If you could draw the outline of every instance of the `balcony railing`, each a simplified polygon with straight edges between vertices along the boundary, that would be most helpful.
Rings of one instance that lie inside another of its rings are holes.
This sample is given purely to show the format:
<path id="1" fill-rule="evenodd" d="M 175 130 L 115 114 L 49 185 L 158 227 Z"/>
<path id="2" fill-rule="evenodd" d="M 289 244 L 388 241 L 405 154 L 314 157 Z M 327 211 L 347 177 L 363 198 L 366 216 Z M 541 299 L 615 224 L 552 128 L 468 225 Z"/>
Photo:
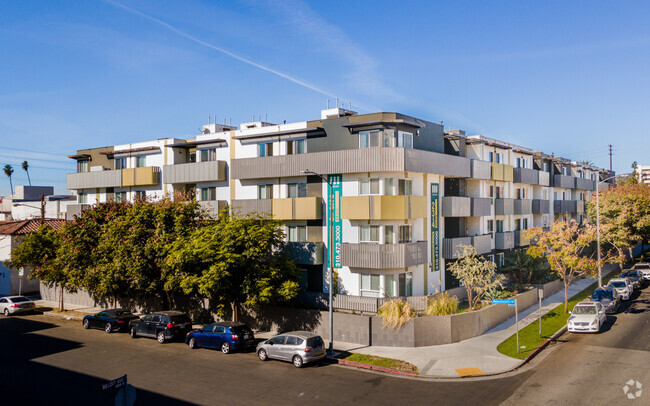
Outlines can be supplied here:
<path id="1" fill-rule="evenodd" d="M 491 163 L 486 161 L 477 160 L 471 159 L 471 178 L 476 179 L 482 179 L 487 180 L 491 179 Z"/>
<path id="2" fill-rule="evenodd" d="M 365 244 L 345 243 L 341 243 L 341 261 L 343 266 L 358 268 L 379 269 L 387 269 L 404 268 L 427 263 L 427 241 L 398 244 L 379 244 L 369 243 Z"/>
<path id="3" fill-rule="evenodd" d="M 134 168 L 122 169 L 122 187 L 137 186 L 149 186 L 158 185 L 160 182 L 161 171 L 159 167 L 140 167 Z"/>
<path id="4" fill-rule="evenodd" d="M 477 254 L 483 254 L 488 253 L 492 251 L 492 234 L 484 234 L 480 235 L 472 236 L 472 244 L 476 250 Z"/>
<path id="5" fill-rule="evenodd" d="M 67 188 L 70 190 L 74 190 L 96 188 L 103 188 L 118 187 L 122 186 L 122 176 L 120 170 L 110 170 L 106 171 L 85 172 L 77 173 L 73 173 L 67 174 Z"/>
<path id="6" fill-rule="evenodd" d="M 272 210 L 273 218 L 279 220 L 319 220 L 323 218 L 322 213 L 323 200 L 319 197 L 302 197 L 298 198 L 294 198 L 272 199 Z"/>
<path id="7" fill-rule="evenodd" d="M 519 215 L 524 215 L 531 214 L 532 212 L 532 200 L 528 199 L 515 199 L 514 202 L 514 214 Z"/>
<path id="8" fill-rule="evenodd" d="M 445 217 L 467 217 L 471 215 L 471 200 L 469 197 L 451 196 L 446 196 L 442 198 L 442 215 Z"/>
<path id="9" fill-rule="evenodd" d="M 578 189 L 591 191 L 595 191 L 595 181 L 589 179 L 581 178 L 576 178 L 575 180 L 576 184 L 575 188 Z"/>
<path id="10" fill-rule="evenodd" d="M 578 201 L 570 200 L 557 200 L 559 201 L 554 201 L 554 213 L 576 213 L 577 211 L 578 205 Z"/>
<path id="11" fill-rule="evenodd" d="M 471 216 L 474 217 L 488 216 L 492 214 L 492 198 L 480 198 L 472 197 L 471 200 Z"/>
<path id="12" fill-rule="evenodd" d="M 506 232 L 497 232 L 495 235 L 495 248 L 498 250 L 506 250 L 514 248 L 514 231 L 510 231 Z"/>
<path id="13" fill-rule="evenodd" d="M 495 199 L 495 215 L 510 215 L 514 214 L 514 199 L 510 198 L 503 198 L 501 199 Z"/>
<path id="14" fill-rule="evenodd" d="M 554 179 L 553 184 L 554 187 L 569 188 L 575 188 L 576 182 L 576 178 L 572 176 L 565 175 L 561 175 L 557 174 L 559 175 L 554 175 Z"/>
<path id="15" fill-rule="evenodd" d="M 443 238 L 443 245 L 442 254 L 444 259 L 455 259 L 460 257 L 462 253 L 461 245 L 472 245 L 472 237 L 466 236 L 468 237 Z"/>
<path id="16" fill-rule="evenodd" d="M 174 184 L 195 183 L 212 181 L 220 182 L 226 180 L 226 161 L 209 161 L 207 162 L 200 162 L 171 165 L 167 165 L 163 167 L 163 183 Z"/>
<path id="17" fill-rule="evenodd" d="M 345 219 L 356 220 L 405 220 L 415 218 L 426 218 L 428 213 L 427 206 L 427 198 L 424 196 L 414 196 L 399 195 L 395 196 L 345 196 L 341 197 L 341 217 Z"/>
<path id="18" fill-rule="evenodd" d="M 217 216 L 220 211 L 228 207 L 228 202 L 224 200 L 215 200 L 211 201 L 207 200 L 205 201 L 199 201 L 199 205 L 205 210 L 212 216 Z"/>
<path id="19" fill-rule="evenodd" d="M 522 230 L 515 230 L 514 240 L 517 247 L 526 246 L 530 245 L 530 239 L 524 237 L 524 231 Z"/>
<path id="20" fill-rule="evenodd" d="M 547 172 L 542 171 L 538 171 L 539 181 L 538 185 L 539 184 L 541 186 L 550 186 L 550 174 Z"/>
<path id="21" fill-rule="evenodd" d="M 236 213 L 243 215 L 254 213 L 265 214 L 272 214 L 272 199 L 236 199 L 232 201 L 232 210 Z"/>
<path id="22" fill-rule="evenodd" d="M 491 179 L 493 180 L 511 182 L 513 181 L 513 166 L 511 165 L 492 162 L 491 165 Z"/>
<path id="23" fill-rule="evenodd" d="M 535 185 L 539 184 L 539 171 L 532 169 L 528 168 L 524 168 L 518 167 L 520 168 L 514 168 L 513 177 L 513 183 L 521 183 Z"/>
<path id="24" fill-rule="evenodd" d="M 322 265 L 324 262 L 324 242 L 287 242 L 286 248 L 293 261 L 298 264 L 305 265 Z"/>
<path id="25" fill-rule="evenodd" d="M 550 201 L 546 199 L 533 199 L 532 202 L 532 214 L 549 214 L 550 210 Z"/>

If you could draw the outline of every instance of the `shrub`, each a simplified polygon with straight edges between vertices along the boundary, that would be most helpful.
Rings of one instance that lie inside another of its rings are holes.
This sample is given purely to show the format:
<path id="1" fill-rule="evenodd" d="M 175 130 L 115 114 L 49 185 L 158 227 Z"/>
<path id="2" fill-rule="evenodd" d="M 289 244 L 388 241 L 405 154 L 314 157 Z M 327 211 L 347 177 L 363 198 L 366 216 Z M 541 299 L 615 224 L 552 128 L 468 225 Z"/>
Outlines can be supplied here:
<path id="1" fill-rule="evenodd" d="M 416 316 L 416 313 L 410 304 L 403 300 L 394 299 L 386 302 L 378 309 L 377 313 L 382 319 L 384 327 L 395 328 L 399 329 L 403 325 Z"/>
<path id="2" fill-rule="evenodd" d="M 424 313 L 426 316 L 430 316 L 449 315 L 454 314 L 458 312 L 459 302 L 458 298 L 455 296 L 449 296 L 447 292 L 445 292 L 435 296 L 427 301 L 427 307 Z"/>

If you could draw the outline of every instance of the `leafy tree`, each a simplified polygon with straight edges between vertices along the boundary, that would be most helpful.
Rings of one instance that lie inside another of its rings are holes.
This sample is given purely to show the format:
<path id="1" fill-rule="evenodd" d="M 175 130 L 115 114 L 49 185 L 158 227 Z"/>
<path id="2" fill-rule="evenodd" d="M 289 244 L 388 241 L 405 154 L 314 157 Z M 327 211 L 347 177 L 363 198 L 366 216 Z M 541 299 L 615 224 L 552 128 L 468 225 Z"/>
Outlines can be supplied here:
<path id="1" fill-rule="evenodd" d="M 14 172 L 14 171 L 11 165 L 7 164 L 4 167 L 4 172 L 6 176 L 8 176 L 10 183 L 10 189 L 12 196 L 13 194 L 12 176 Z"/>
<path id="2" fill-rule="evenodd" d="M 295 265 L 284 251 L 284 233 L 279 223 L 258 215 L 237 216 L 223 213 L 215 222 L 204 225 L 176 241 L 171 249 L 168 264 L 186 294 L 197 294 L 209 297 L 217 303 L 219 312 L 225 315 L 225 308 L 229 304 L 233 322 L 237 320 L 238 312 L 241 305 L 252 309 L 261 304 L 269 304 L 293 298 L 298 292 L 297 272 Z"/>
<path id="3" fill-rule="evenodd" d="M 504 273 L 512 275 L 513 281 L 517 284 L 521 284 L 542 283 L 547 281 L 548 271 L 549 267 L 544 258 L 531 256 L 525 250 L 519 250 L 511 257 L 506 259 L 506 265 L 502 270 Z"/>
<path id="4" fill-rule="evenodd" d="M 597 269 L 597 261 L 587 254 L 589 246 L 596 240 L 596 228 L 588 224 L 581 226 L 573 220 L 567 222 L 557 219 L 548 232 L 539 227 L 535 227 L 525 231 L 525 237 L 535 241 L 528 249 L 528 254 L 538 258 L 544 256 L 547 260 L 551 269 L 564 283 L 565 303 L 565 314 L 568 309 L 568 287 L 573 281 L 582 276 L 594 274 Z"/>
<path id="5" fill-rule="evenodd" d="M 60 232 L 47 225 L 42 225 L 35 231 L 26 235 L 20 244 L 13 249 L 8 266 L 14 268 L 25 267 L 29 266 L 33 269 L 29 276 L 30 279 L 37 278 L 49 287 L 60 287 L 60 297 L 59 310 L 64 311 L 64 290 L 75 293 L 79 287 L 81 282 L 78 273 L 71 272 L 60 259 L 62 251 Z"/>
<path id="6" fill-rule="evenodd" d="M 29 184 L 31 187 L 31 180 L 30 178 L 28 168 L 29 170 L 29 165 L 27 161 L 23 161 L 21 165 L 22 169 L 25 171 L 26 171 L 28 179 Z"/>
<path id="7" fill-rule="evenodd" d="M 489 291 L 503 286 L 503 276 L 495 274 L 496 265 L 492 262 L 477 254 L 475 248 L 471 245 L 460 245 L 460 258 L 450 266 L 450 270 L 455 277 L 462 282 L 467 291 L 470 311 L 474 309 L 478 303 L 486 294 Z"/>

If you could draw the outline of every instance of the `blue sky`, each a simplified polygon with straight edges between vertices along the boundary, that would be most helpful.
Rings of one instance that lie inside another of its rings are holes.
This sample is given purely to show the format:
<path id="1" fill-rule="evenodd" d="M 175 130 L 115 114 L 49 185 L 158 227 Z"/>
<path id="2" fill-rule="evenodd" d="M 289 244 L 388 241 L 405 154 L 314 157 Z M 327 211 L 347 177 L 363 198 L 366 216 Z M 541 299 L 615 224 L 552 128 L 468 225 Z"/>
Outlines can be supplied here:
<path id="1" fill-rule="evenodd" d="M 650 2 L 546 1 L 542 2 L 424 1 L 354 1 L 306 2 L 297 0 L 245 1 L 18 1 L 0 0 L 0 166 L 14 165 L 14 185 L 28 183 L 20 162 L 28 160 L 33 185 L 54 185 L 58 193 L 65 193 L 65 173 L 74 171 L 74 162 L 66 157 L 79 149 L 169 137 L 192 137 L 210 116 L 236 124 L 252 120 L 253 114 L 277 123 L 316 119 L 329 97 L 331 105 L 337 97 L 359 112 L 395 111 L 492 137 L 578 160 L 589 160 L 602 167 L 609 167 L 608 144 L 614 145 L 614 170 L 629 173 L 632 160 L 650 165 Z M 9 179 L 0 175 L 0 195 L 9 194 Z"/>

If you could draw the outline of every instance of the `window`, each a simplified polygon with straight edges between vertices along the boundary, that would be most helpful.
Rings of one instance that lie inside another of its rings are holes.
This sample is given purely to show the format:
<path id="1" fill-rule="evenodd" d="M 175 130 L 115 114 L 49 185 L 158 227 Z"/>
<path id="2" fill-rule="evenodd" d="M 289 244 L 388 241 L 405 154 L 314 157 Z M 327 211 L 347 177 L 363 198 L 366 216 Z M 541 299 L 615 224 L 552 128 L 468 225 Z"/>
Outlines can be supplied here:
<path id="1" fill-rule="evenodd" d="M 497 261 L 496 263 L 499 268 L 503 267 L 504 263 L 504 253 L 496 253 Z"/>
<path id="2" fill-rule="evenodd" d="M 360 227 L 360 243 L 379 243 L 379 226 L 365 225 Z"/>
<path id="3" fill-rule="evenodd" d="M 377 147 L 380 146 L 380 131 L 376 130 L 374 131 L 363 131 L 359 133 L 359 148 Z"/>
<path id="4" fill-rule="evenodd" d="M 272 199 L 273 197 L 273 192 L 272 194 L 273 189 L 273 185 L 258 185 L 258 199 Z"/>
<path id="5" fill-rule="evenodd" d="M 384 226 L 384 243 L 387 244 L 393 244 L 395 243 L 394 232 L 394 227 L 391 225 L 386 225 L 388 226 Z"/>
<path id="6" fill-rule="evenodd" d="M 258 145 L 258 157 L 263 157 L 272 156 L 273 154 L 273 143 L 261 143 L 259 144 Z"/>
<path id="7" fill-rule="evenodd" d="M 397 147 L 409 148 L 413 148 L 413 135 L 412 133 L 399 131 L 398 134 L 397 143 Z"/>
<path id="8" fill-rule="evenodd" d="M 292 184 L 288 184 L 288 198 L 306 197 L 307 195 L 307 187 L 306 183 L 290 183 Z"/>
<path id="9" fill-rule="evenodd" d="M 521 158 L 517 157 L 515 160 L 515 168 L 517 168 L 521 167 L 521 162 L 522 162 Z"/>
<path id="10" fill-rule="evenodd" d="M 286 343 L 284 344 L 289 345 L 295 346 L 296 344 L 297 346 L 297 337 L 293 336 L 287 336 Z"/>
<path id="11" fill-rule="evenodd" d="M 490 185 L 489 188 L 489 197 L 494 198 L 494 186 Z"/>
<path id="12" fill-rule="evenodd" d="M 204 187 L 200 189 L 201 202 L 202 201 L 211 201 L 216 200 L 216 187 Z"/>
<path id="13" fill-rule="evenodd" d="M 126 192 L 124 191 L 120 192 L 116 192 L 115 195 L 115 202 L 125 202 L 127 199 Z"/>
<path id="14" fill-rule="evenodd" d="M 395 180 L 392 178 L 385 178 L 384 181 L 384 194 L 387 195 L 395 195 Z"/>
<path id="15" fill-rule="evenodd" d="M 522 190 L 520 188 L 516 188 L 518 189 L 515 189 L 515 198 L 517 199 L 521 199 L 522 197 L 522 192 L 521 194 Z"/>
<path id="16" fill-rule="evenodd" d="M 528 218 L 523 218 L 522 221 L 522 229 L 524 230 L 528 229 Z"/>
<path id="17" fill-rule="evenodd" d="M 298 154 L 302 154 L 306 152 L 306 140 L 289 140 L 291 141 L 287 141 L 287 155 Z"/>
<path id="18" fill-rule="evenodd" d="M 494 152 L 488 152 L 488 161 L 490 162 L 494 162 Z"/>
<path id="19" fill-rule="evenodd" d="M 394 275 L 389 274 L 384 276 L 384 282 L 386 295 L 389 297 L 394 297 L 395 295 L 395 290 L 394 286 L 395 280 Z"/>
<path id="20" fill-rule="evenodd" d="M 136 167 L 146 167 L 146 156 L 139 156 L 137 157 L 136 158 Z"/>
<path id="21" fill-rule="evenodd" d="M 196 150 L 189 152 L 189 163 L 195 163 L 197 158 L 197 154 Z"/>
<path id="22" fill-rule="evenodd" d="M 521 230 L 521 220 L 519 219 L 515 219 L 515 230 Z"/>
<path id="23" fill-rule="evenodd" d="M 542 193 L 543 197 L 543 199 L 545 199 L 546 201 L 547 197 L 547 191 L 548 193 L 547 189 L 544 189 Z"/>
<path id="24" fill-rule="evenodd" d="M 527 162 L 525 159 L 522 159 L 521 162 L 521 166 L 522 168 L 526 168 L 528 167 Z"/>
<path id="25" fill-rule="evenodd" d="M 289 229 L 288 238 L 289 238 L 289 242 L 306 242 L 307 240 L 307 235 L 306 226 L 289 226 L 288 229 Z"/>
<path id="26" fill-rule="evenodd" d="M 80 192 L 78 195 L 78 203 L 82 204 L 86 204 L 87 202 L 87 194 L 83 192 Z"/>
<path id="27" fill-rule="evenodd" d="M 381 296 L 380 289 L 380 275 L 361 274 L 361 296 L 379 297 Z"/>
<path id="28" fill-rule="evenodd" d="M 379 194 L 379 178 L 373 178 L 371 179 L 362 179 L 360 182 L 360 195 L 375 195 Z"/>
<path id="29" fill-rule="evenodd" d="M 383 133 L 383 146 L 386 147 L 395 147 L 396 145 L 396 140 L 394 130 L 384 130 Z"/>
<path id="30" fill-rule="evenodd" d="M 399 296 L 412 296 L 412 272 L 405 273 L 399 274 Z"/>
<path id="31" fill-rule="evenodd" d="M 302 291 L 307 291 L 308 289 L 308 271 L 305 269 L 298 269 L 298 273 L 299 279 L 298 277 L 299 290 Z"/>
<path id="32" fill-rule="evenodd" d="M 503 220 L 496 220 L 496 230 L 498 233 L 502 233 L 503 231 Z"/>
<path id="33" fill-rule="evenodd" d="M 487 228 L 489 233 L 493 233 L 494 231 L 494 220 L 488 220 L 487 223 Z"/>
<path id="34" fill-rule="evenodd" d="M 562 175 L 567 175 L 567 169 L 566 167 L 562 167 Z"/>
<path id="35" fill-rule="evenodd" d="M 496 198 L 499 199 L 500 199 L 502 195 L 501 191 L 502 193 L 502 187 L 498 186 L 496 188 Z"/>
<path id="36" fill-rule="evenodd" d="M 121 169 L 125 169 L 127 167 L 126 162 L 126 158 L 122 157 L 123 158 L 116 158 L 114 159 L 115 169 L 117 170 Z"/>
<path id="37" fill-rule="evenodd" d="M 409 225 L 400 225 L 399 228 L 399 243 L 408 243 L 412 241 L 411 226 Z"/>
<path id="38" fill-rule="evenodd" d="M 134 198 L 137 199 L 144 200 L 146 197 L 146 192 L 144 191 L 135 191 L 134 194 Z"/>
<path id="39" fill-rule="evenodd" d="M 80 173 L 84 173 L 89 171 L 89 161 L 78 161 L 77 166 L 78 167 L 77 171 Z"/>
<path id="40" fill-rule="evenodd" d="M 216 159 L 216 151 L 215 147 L 210 149 L 203 149 L 199 151 L 200 153 L 200 158 L 201 162 L 215 161 Z"/>
<path id="41" fill-rule="evenodd" d="M 285 341 L 286 336 L 278 336 L 271 338 L 269 341 L 275 345 L 282 345 L 286 342 Z"/>
<path id="42" fill-rule="evenodd" d="M 412 181 L 408 179 L 399 179 L 398 184 L 398 194 L 401 195 L 412 195 Z"/>

